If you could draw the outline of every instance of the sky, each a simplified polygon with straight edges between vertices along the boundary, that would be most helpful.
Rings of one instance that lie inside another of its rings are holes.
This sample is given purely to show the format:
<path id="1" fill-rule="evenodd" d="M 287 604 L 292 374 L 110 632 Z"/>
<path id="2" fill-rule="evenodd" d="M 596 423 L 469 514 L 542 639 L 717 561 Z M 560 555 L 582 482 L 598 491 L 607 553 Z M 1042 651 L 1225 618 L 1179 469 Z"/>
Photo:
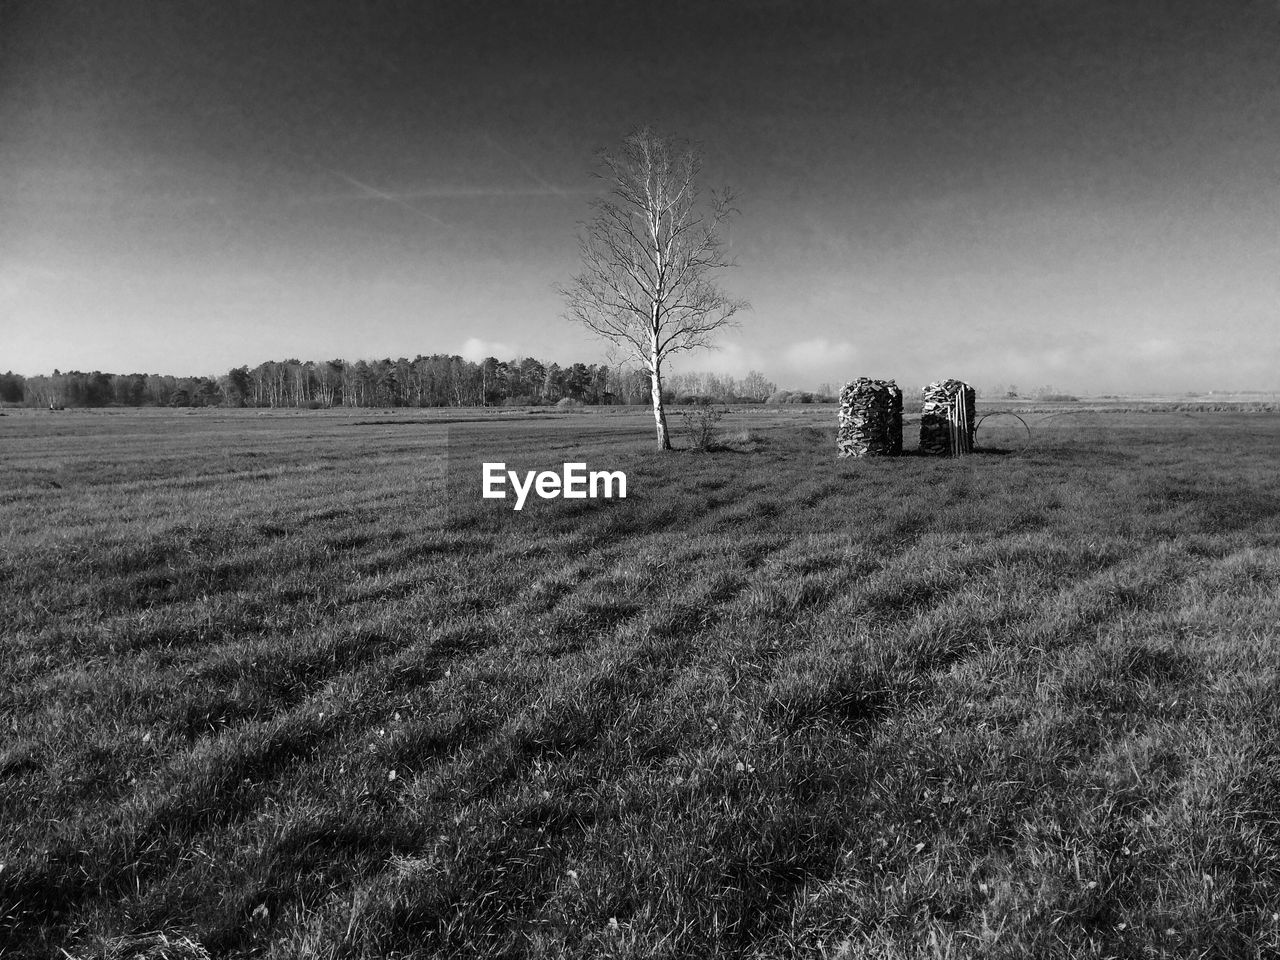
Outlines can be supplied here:
<path id="1" fill-rule="evenodd" d="M 438 353 L 603 363 L 610 348 L 564 318 L 558 290 L 578 269 L 577 237 L 601 188 L 595 157 L 644 123 L 700 145 L 704 188 L 733 187 L 740 211 L 726 238 L 737 266 L 719 276 L 726 293 L 752 303 L 713 351 L 677 357 L 675 371 L 761 372 L 784 388 L 806 389 L 863 376 L 894 378 L 906 388 L 953 375 L 987 389 L 1007 385 L 1084 393 L 1280 389 L 1280 2 L 1222 0 L 849 0 L 845 2 L 564 0 L 370 2 L 0 0 L 0 368 L 31 375 L 69 369 L 204 375 L 270 359 L 390 358 Z"/>

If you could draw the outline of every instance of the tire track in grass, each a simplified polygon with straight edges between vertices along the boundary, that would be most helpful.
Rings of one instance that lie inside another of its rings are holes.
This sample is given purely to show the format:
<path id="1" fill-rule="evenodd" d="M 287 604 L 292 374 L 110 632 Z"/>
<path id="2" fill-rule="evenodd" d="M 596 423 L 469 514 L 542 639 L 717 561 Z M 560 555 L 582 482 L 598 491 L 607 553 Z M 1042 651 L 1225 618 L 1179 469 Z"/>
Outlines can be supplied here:
<path id="1" fill-rule="evenodd" d="M 883 739 L 876 782 L 893 786 L 880 801 L 889 824 L 903 824 L 915 816 L 916 836 L 926 848 L 933 837 L 942 838 L 933 868 L 905 870 L 901 901 L 881 897 L 879 918 L 864 893 L 879 890 L 874 885 L 845 887 L 842 873 L 836 872 L 818 889 L 833 899 L 833 917 L 855 910 L 877 931 L 873 942 L 883 945 L 888 937 L 920 936 L 918 913 L 926 904 L 934 933 L 965 929 L 987 898 L 956 866 L 982 860 L 978 850 L 1013 850 L 1021 843 L 1018 816 L 1049 825 L 1063 822 L 1064 811 L 1051 800 L 1048 809 L 1034 810 L 1048 798 L 1079 794 L 1073 771 L 1084 768 L 1112 735 L 1129 736 L 1128 727 L 1107 726 L 1105 712 L 1110 708 L 1135 706 L 1134 699 L 1200 683 L 1195 661 L 1141 644 L 1126 643 L 1097 654 L 1076 646 L 1090 676 L 1069 672 L 1063 687 L 1061 717 L 1032 724 L 1019 739 L 991 742 L 1001 750 L 998 757 L 986 752 L 991 748 L 952 720 L 947 734 L 940 725 L 931 741 L 913 735 L 908 753 L 917 769 L 904 772 L 900 755 L 902 736 Z M 958 771 L 992 766 L 988 781 L 1011 780 L 1017 788 L 991 807 L 991 797 L 980 811 L 961 810 L 967 799 L 954 780 Z M 1064 892 L 1061 915 L 1085 919 L 1103 901 L 1092 898 L 1073 899 Z M 797 910 L 809 910 L 794 928 L 822 931 L 828 921 L 801 903 Z M 1125 695 L 1109 704 L 1099 704 L 1093 683 L 1102 680 Z M 906 728 L 931 727 L 940 721 L 923 716 Z M 1092 860 L 1085 863 L 1086 876 L 1102 876 Z M 1100 722 L 1114 733 L 1097 736 L 1090 730 Z M 937 706 L 943 686 L 921 704 Z M 952 850 L 959 838 L 977 848 Z M 1066 770 L 1058 781 L 1045 781 L 1044 775 Z M 1103 718 L 1081 716 L 1101 706 Z M 1010 867 L 995 867 L 994 876 L 1007 875 Z M 986 875 L 982 889 L 999 882 Z M 1139 616 L 1160 616 L 1157 610 L 1145 610 Z M 1133 622 L 1131 615 L 1111 622 L 1121 624 Z M 1142 637 L 1145 628 L 1134 625 L 1135 632 Z M 1007 678 L 997 685 L 1009 690 Z M 1074 870 L 1081 870 L 1078 852 Z M 952 805 L 939 807 L 938 798 Z"/>
<path id="2" fill-rule="evenodd" d="M 437 829 L 438 835 L 426 848 L 412 851 L 363 886 L 357 897 L 371 904 L 354 929 L 354 939 L 374 956 L 394 947 L 477 949 L 511 943 L 532 920 L 549 875 L 594 817 L 592 808 L 558 792 L 559 773 L 582 752 L 591 752 L 620 709 L 619 701 L 604 696 L 615 663 L 606 660 L 587 675 L 575 674 L 557 682 L 549 671 L 542 691 L 473 752 L 436 771 L 423 790 L 415 786 L 412 803 L 422 812 L 436 807 L 457 812 Z M 558 775 L 539 790 L 539 769 L 552 758 Z M 330 917 L 330 929 L 340 924 Z"/>
<path id="3" fill-rule="evenodd" d="M 579 750 L 580 748 L 581 744 L 580 746 L 579 744 Z"/>
<path id="4" fill-rule="evenodd" d="M 584 867 L 591 861 L 590 851 L 598 851 L 599 860 L 617 861 L 620 855 L 628 858 L 653 842 L 668 845 L 661 865 L 645 860 L 646 867 L 664 879 L 656 887 L 675 891 L 676 904 L 652 899 L 653 887 L 635 881 L 635 875 L 624 869 L 623 877 L 613 873 L 611 880 L 595 880 L 596 897 L 604 890 L 625 892 L 608 896 L 604 908 L 626 925 L 642 924 L 655 911 L 687 909 L 700 917 L 703 933 L 718 924 L 716 935 L 738 944 L 754 943 L 789 904 L 790 891 L 802 885 L 805 878 L 829 862 L 832 837 L 841 831 L 834 816 L 811 809 L 822 793 L 809 771 L 786 792 L 798 799 L 804 812 L 779 819 L 776 809 L 768 801 L 757 819 L 750 813 L 753 791 L 739 792 L 741 785 L 730 789 L 728 803 L 761 828 L 759 833 L 744 837 L 735 827 L 730 845 L 721 849 L 714 839 L 709 850 L 710 871 L 695 869 L 672 874 L 671 866 L 703 858 L 708 834 L 700 827 L 681 841 L 692 855 L 683 857 L 680 847 L 671 848 L 672 837 L 650 841 L 638 833 L 617 852 L 616 832 L 642 811 L 646 819 L 653 816 L 651 797 L 625 804 L 621 811 L 591 826 L 596 839 L 589 835 L 576 862 Z M 688 745 L 688 710 L 695 709 L 700 717 L 714 715 L 726 720 L 725 735 L 738 744 L 738 749 L 766 752 L 765 746 L 780 739 L 772 731 L 764 741 L 743 736 L 751 722 L 741 717 L 731 721 L 720 712 L 701 713 L 708 699 L 722 695 L 694 681 L 684 683 L 689 695 L 672 698 L 671 689 L 655 704 L 661 716 L 666 714 L 670 740 Z M 712 631 L 698 630 L 702 640 L 692 651 L 691 669 L 700 675 L 717 657 L 717 632 L 742 630 L 742 616 L 732 608 L 741 604 L 741 589 L 724 616 L 715 619 Z M 563 932 L 582 925 L 580 911 L 572 906 L 573 892 L 556 887 L 557 906 L 543 908 L 551 930 Z M 706 912 L 693 905 L 709 886 L 717 889 L 722 906 Z M 767 886 L 772 891 L 763 901 L 738 887 L 739 880 Z M 691 780 L 689 801 L 697 811 L 702 794 Z M 690 949 L 702 939 L 688 927 L 683 949 Z M 873 719 L 872 712 L 856 719 L 851 713 L 845 719 L 852 723 Z M 587 884 L 585 872 L 572 885 Z M 591 938 L 582 940 L 583 949 L 590 949 Z M 716 782 L 700 775 L 697 782 Z M 713 733 L 711 743 L 724 743 Z M 712 830 L 709 836 L 730 836 Z M 817 836 L 826 834 L 829 840 L 817 841 Z M 805 845 L 809 854 L 797 853 Z M 607 869 L 618 871 L 621 863 Z M 746 769 L 739 766 L 737 776 Z"/>
<path id="5" fill-rule="evenodd" d="M 827 867 L 849 810 L 834 799 L 858 794 L 834 791 L 828 777 L 848 753 L 847 727 L 834 739 L 829 731 L 807 726 L 792 736 L 780 736 L 768 725 L 733 710 L 735 701 L 724 681 L 704 680 L 698 658 L 679 678 L 684 694 L 671 690 L 662 709 L 679 733 L 680 750 L 646 773 L 633 768 L 621 784 L 601 784 L 601 794 L 610 815 L 595 824 L 573 858 L 574 882 L 561 885 L 545 912 L 566 918 L 560 926 L 581 931 L 581 951 L 608 949 L 610 931 L 601 929 L 605 917 L 616 917 L 621 936 L 652 944 L 656 925 L 666 939 L 676 933 L 678 955 L 704 955 L 712 949 L 748 950 L 785 912 L 792 893 Z M 687 720 L 713 727 L 703 738 L 689 737 Z M 840 778 L 846 791 L 852 787 L 847 774 Z M 712 717 L 725 723 L 717 732 Z"/>
<path id="6" fill-rule="evenodd" d="M 760 559 L 758 543 L 720 545 L 711 549 L 724 555 L 725 569 L 709 575 L 703 583 L 691 587 L 680 575 L 687 565 L 708 558 L 708 547 L 698 540 L 673 544 L 668 535 L 650 535 L 620 559 L 617 550 L 595 551 L 570 566 L 539 577 L 521 606 L 528 615 L 540 616 L 539 628 L 560 654 L 585 647 L 598 632 L 615 629 L 640 619 L 648 619 L 656 631 L 668 634 L 705 627 L 726 613 L 727 606 L 741 590 L 742 578 L 731 570 L 752 568 Z"/>
<path id="7" fill-rule="evenodd" d="M 481 675 L 494 678 L 493 663 L 508 663 L 477 638 L 504 633 L 505 627 L 477 622 L 460 624 L 430 648 L 428 659 L 412 649 L 389 665 L 370 690 L 371 711 L 356 705 L 339 707 L 346 714 L 361 717 L 367 726 L 358 725 L 323 758 L 307 762 L 278 783 L 310 783 L 314 774 L 321 784 L 306 795 L 313 814 L 298 817 L 286 810 L 277 816 L 278 826 L 268 830 L 264 852 L 252 859 L 254 880 L 236 902 L 242 907 L 238 915 L 225 904 L 207 919 L 207 945 L 221 949 L 242 948 L 248 913 L 264 902 L 274 917 L 286 909 L 315 909 L 336 883 L 344 886 L 384 867 L 388 858 L 408 856 L 418 845 L 430 811 L 414 798 L 421 777 L 433 778 L 436 766 L 448 766 L 453 755 L 500 723 L 507 713 L 483 708 L 493 684 L 467 685 L 473 695 L 464 703 L 457 703 L 458 684 Z M 290 874 L 290 866 L 318 853 L 342 865 L 329 871 L 327 880 L 303 880 Z M 517 702 L 528 695 L 527 673 L 501 683 Z M 331 822 L 345 825 L 334 836 L 324 831 Z M 227 876 L 244 882 L 243 876 L 232 873 Z M 462 651 L 473 651 L 475 656 L 461 657 Z M 286 800 L 286 808 L 300 805 Z"/>
<path id="8" fill-rule="evenodd" d="M 397 671 L 397 679 L 407 685 L 415 685 L 426 678 L 420 676 L 420 672 L 415 669 L 411 668 L 404 671 Z M 456 654 L 456 649 L 452 651 Z"/>
<path id="9" fill-rule="evenodd" d="M 425 787 L 413 789 L 415 808 L 464 809 L 464 821 L 445 828 L 448 841 L 411 856 L 413 866 L 394 869 L 371 881 L 361 901 L 380 903 L 361 922 L 371 953 L 426 938 L 440 949 L 478 943 L 494 946 L 538 927 L 540 904 L 549 890 L 548 875 L 599 815 L 597 803 L 559 793 L 564 775 L 585 785 L 607 780 L 611 771 L 635 762 L 654 764 L 670 751 L 670 741 L 662 731 L 636 736 L 652 726 L 653 710 L 666 679 L 694 651 L 670 632 L 672 609 L 663 609 L 597 633 L 598 645 L 538 668 L 545 677 L 540 692 L 482 743 L 433 773 Z M 727 584 L 689 584 L 689 593 L 672 605 L 677 621 L 689 610 L 728 600 Z M 548 793 L 533 792 L 527 781 L 540 781 L 540 769 L 549 771 Z M 416 903 L 411 910 L 384 905 L 387 900 Z M 330 930 L 337 922 L 332 916 L 311 921 Z M 477 830 L 482 837 L 457 846 Z"/>
<path id="10" fill-rule="evenodd" d="M 254 665 L 253 674 L 246 675 L 242 658 L 237 653 L 228 675 L 216 661 L 205 665 L 195 674 L 182 678 L 189 686 L 193 680 L 195 685 L 233 681 L 237 685 L 228 695 L 215 695 L 200 702 L 182 704 L 181 716 L 163 717 L 158 721 L 162 727 L 177 730 L 189 738 L 207 725 L 224 728 L 269 717 L 302 697 L 333 668 L 345 669 L 354 649 L 362 652 L 360 659 L 375 659 L 382 655 L 381 642 L 371 635 L 363 635 L 354 639 L 350 650 L 324 651 L 320 659 L 328 662 L 332 653 L 333 664 L 320 667 L 317 675 L 310 662 L 314 656 L 314 650 L 305 650 L 297 657 L 270 657 L 261 671 Z M 129 710 L 135 713 L 143 704 L 135 697 L 130 701 Z M 449 649 L 447 655 L 456 655 L 458 649 Z"/>
<path id="11" fill-rule="evenodd" d="M 311 754 L 367 726 L 369 714 L 377 715 L 389 692 L 437 679 L 463 648 L 474 653 L 485 644 L 459 641 L 460 633 L 441 630 L 435 643 L 424 649 L 416 638 L 408 638 L 406 647 L 389 656 L 376 649 L 352 672 L 325 678 L 325 684 L 300 700 L 294 707 L 263 719 L 252 719 L 211 737 L 204 737 L 159 768 L 121 804 L 46 840 L 43 849 L 9 864 L 1 879 L 8 897 L 28 905 L 14 927 L 17 932 L 59 926 L 81 899 L 95 891 L 140 885 L 172 870 L 186 841 L 246 820 L 270 794 L 270 783 L 297 780 Z M 492 633 L 463 630 L 467 638 Z"/>
<path id="12" fill-rule="evenodd" d="M 1007 619 L 1009 611 L 984 612 L 961 596 L 957 602 L 949 600 L 919 615 L 902 637 L 904 658 L 891 668 L 873 666 L 876 658 L 838 659 L 833 670 L 831 655 L 820 655 L 806 664 L 806 651 L 798 651 L 783 663 L 817 670 L 817 676 L 802 674 L 770 689 L 773 696 L 763 718 L 793 731 L 797 723 L 839 723 L 843 709 L 855 707 L 851 718 L 856 722 L 886 718 L 885 712 L 877 717 L 874 710 L 892 703 L 899 708 L 893 712 L 900 715 L 919 699 L 901 700 L 903 676 L 922 672 L 927 674 L 962 660 L 970 645 L 943 643 L 938 650 L 919 649 L 920 618 L 935 618 L 937 628 L 945 624 L 951 628 L 943 634 L 932 628 L 925 633 L 943 641 L 953 628 L 957 636 L 963 636 L 971 626 L 989 627 L 984 621 Z M 1113 665 L 1125 667 L 1126 679 L 1168 677 L 1168 659 L 1141 649 L 1128 651 Z M 955 903 L 963 915 L 968 897 L 964 893 Z M 839 873 L 830 874 L 827 885 L 839 883 Z M 886 769 L 892 770 L 897 761 L 888 757 Z M 884 697 L 878 704 L 869 691 Z M 946 915 L 945 907 L 934 907 Z M 945 905 L 947 896 L 937 898 Z M 943 786 L 937 796 L 946 794 Z M 873 710 L 863 712 L 869 704 Z"/>

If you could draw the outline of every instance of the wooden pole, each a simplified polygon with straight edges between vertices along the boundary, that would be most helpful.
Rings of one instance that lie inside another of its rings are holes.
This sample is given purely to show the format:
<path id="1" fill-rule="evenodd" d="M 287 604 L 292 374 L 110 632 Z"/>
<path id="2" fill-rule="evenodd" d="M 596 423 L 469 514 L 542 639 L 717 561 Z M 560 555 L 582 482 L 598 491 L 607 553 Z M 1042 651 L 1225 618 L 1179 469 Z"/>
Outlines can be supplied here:
<path id="1" fill-rule="evenodd" d="M 968 429 L 968 405 L 966 388 L 962 385 L 955 395 L 949 413 L 952 456 L 958 457 L 970 454 L 972 450 L 972 444 Z"/>
<path id="2" fill-rule="evenodd" d="M 948 411 L 948 419 L 950 446 L 950 453 L 953 458 L 961 455 L 957 425 L 959 414 L 959 405 L 963 395 L 962 391 L 954 396 Z"/>

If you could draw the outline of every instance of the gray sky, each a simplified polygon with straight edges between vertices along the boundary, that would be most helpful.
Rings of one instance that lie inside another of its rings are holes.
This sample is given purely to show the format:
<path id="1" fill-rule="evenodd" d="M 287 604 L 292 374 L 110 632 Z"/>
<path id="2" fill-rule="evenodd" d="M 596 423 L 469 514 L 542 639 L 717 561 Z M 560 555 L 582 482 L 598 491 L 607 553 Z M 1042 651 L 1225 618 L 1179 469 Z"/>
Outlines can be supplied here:
<path id="1" fill-rule="evenodd" d="M 592 156 L 644 122 L 702 142 L 707 186 L 733 185 L 741 200 L 724 287 L 754 304 L 717 353 L 683 357 L 677 369 L 760 370 L 781 385 L 803 388 L 869 374 L 912 386 L 940 377 L 1084 392 L 1280 388 L 1280 3 L 1193 0 L 900 0 L 854 3 L 711 2 L 209 2 L 0 3 L 0 368 L 33 375 L 57 368 L 201 374 L 269 359 L 368 358 L 442 352 L 588 362 L 605 358 L 605 347 L 562 319 L 554 286 L 576 270 L 575 234 L 596 188 Z"/>

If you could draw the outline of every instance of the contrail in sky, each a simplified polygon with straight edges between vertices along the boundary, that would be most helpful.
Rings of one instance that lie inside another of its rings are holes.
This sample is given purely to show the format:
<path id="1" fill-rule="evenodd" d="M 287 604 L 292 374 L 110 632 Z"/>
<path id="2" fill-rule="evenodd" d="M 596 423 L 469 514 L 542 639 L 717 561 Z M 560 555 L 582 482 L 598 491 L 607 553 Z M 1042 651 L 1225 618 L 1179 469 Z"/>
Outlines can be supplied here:
<path id="1" fill-rule="evenodd" d="M 486 132 L 483 137 L 490 146 L 514 160 L 527 175 L 547 190 L 559 197 L 568 199 L 569 195 L 562 189 L 544 179 L 538 174 L 519 156 L 499 144 Z"/>
<path id="2" fill-rule="evenodd" d="M 395 204 L 419 216 L 445 227 L 452 227 L 452 225 L 438 217 L 412 205 L 399 196 L 382 190 L 362 182 L 340 171 L 316 164 L 321 170 L 343 180 L 368 194 L 369 196 Z"/>

